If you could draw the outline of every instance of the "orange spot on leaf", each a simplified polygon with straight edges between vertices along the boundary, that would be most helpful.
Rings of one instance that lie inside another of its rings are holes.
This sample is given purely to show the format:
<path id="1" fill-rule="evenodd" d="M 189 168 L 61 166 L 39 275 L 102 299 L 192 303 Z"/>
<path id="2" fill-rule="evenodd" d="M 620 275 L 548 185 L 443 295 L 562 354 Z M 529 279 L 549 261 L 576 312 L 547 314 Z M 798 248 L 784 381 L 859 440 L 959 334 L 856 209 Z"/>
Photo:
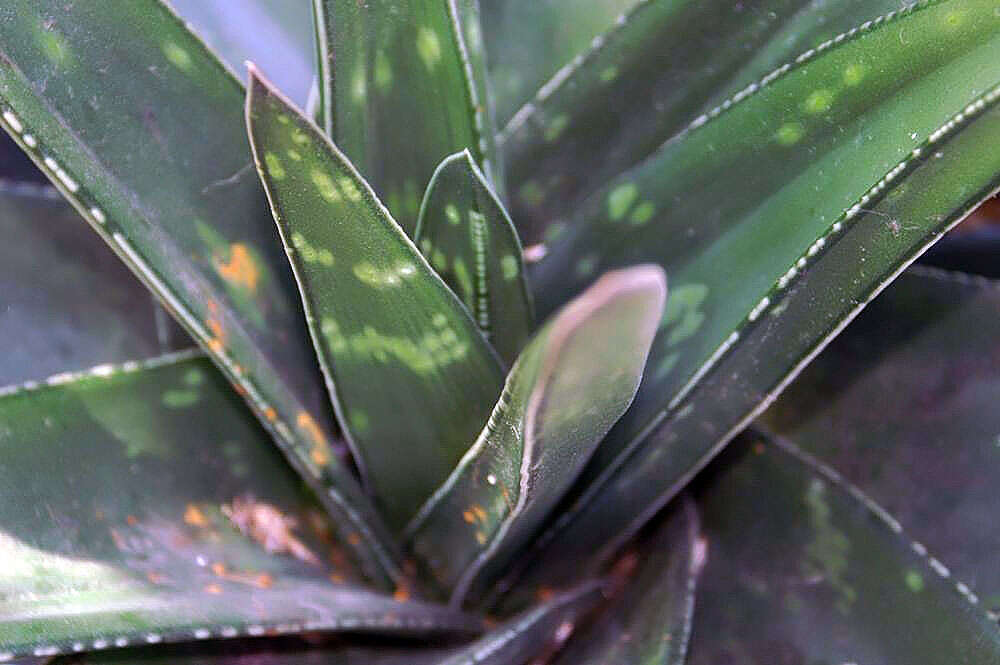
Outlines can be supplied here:
<path id="1" fill-rule="evenodd" d="M 186 507 L 183 518 L 184 522 L 189 525 L 199 527 L 207 527 L 209 523 L 203 512 L 195 505 L 189 502 Z"/>
<path id="2" fill-rule="evenodd" d="M 276 410 L 272 407 L 267 407 L 264 412 L 264 416 L 269 422 L 273 422 L 277 419 L 277 415 Z"/>
<path id="3" fill-rule="evenodd" d="M 408 589 L 404 586 L 400 586 L 393 592 L 393 598 L 398 602 L 404 602 L 408 601 L 410 597 L 410 593 Z"/>
<path id="4" fill-rule="evenodd" d="M 138 519 L 133 515 L 128 515 L 126 518 L 126 523 L 131 526 L 135 526 L 138 522 Z"/>
<path id="5" fill-rule="evenodd" d="M 323 432 L 318 425 L 308 413 L 304 411 L 300 411 L 297 415 L 297 424 L 300 429 L 304 430 L 312 441 L 313 446 L 310 452 L 310 457 L 315 464 L 322 466 L 329 464 L 330 460 L 330 454 L 329 445 Z"/>
<path id="6" fill-rule="evenodd" d="M 259 271 L 247 246 L 241 243 L 233 243 L 230 247 L 228 261 L 217 255 L 212 258 L 216 270 L 221 277 L 232 285 L 245 288 L 252 293 L 256 292 L 259 275 Z"/>
<path id="7" fill-rule="evenodd" d="M 214 562 L 211 566 L 212 572 L 216 575 L 222 577 L 226 576 L 227 570 L 225 564 L 221 562 Z"/>
<path id="8" fill-rule="evenodd" d="M 212 583 L 205 586 L 203 590 L 207 593 L 214 594 L 222 594 L 222 588 L 217 584 Z"/>
<path id="9" fill-rule="evenodd" d="M 348 541 L 350 545 L 355 546 L 359 545 L 361 542 L 361 538 L 359 534 L 353 531 L 348 537 Z"/>

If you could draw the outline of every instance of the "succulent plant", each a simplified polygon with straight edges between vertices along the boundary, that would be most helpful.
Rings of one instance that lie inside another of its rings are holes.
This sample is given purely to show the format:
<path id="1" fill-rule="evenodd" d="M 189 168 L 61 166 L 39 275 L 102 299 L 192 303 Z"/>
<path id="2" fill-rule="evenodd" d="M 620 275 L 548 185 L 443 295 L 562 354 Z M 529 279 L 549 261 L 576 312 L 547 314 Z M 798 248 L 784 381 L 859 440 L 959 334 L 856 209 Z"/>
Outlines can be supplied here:
<path id="1" fill-rule="evenodd" d="M 230 63 L 226 64 L 162 1 L 8 0 L 0 10 L 0 124 L 56 187 L 5 180 L 0 188 L 3 235 L 0 389 L 0 662 L 48 657 L 92 663 L 558 663 L 1000 663 L 997 492 L 1000 289 L 989 279 L 907 266 L 1000 187 L 1000 4 L 996 0 L 769 2 L 578 0 L 313 0 L 314 39 L 290 38 L 310 3 L 245 0 L 237 4 L 178 3 Z M 900 274 L 904 275 L 836 341 L 830 341 Z M 246 82 L 230 73 L 249 55 Z"/>

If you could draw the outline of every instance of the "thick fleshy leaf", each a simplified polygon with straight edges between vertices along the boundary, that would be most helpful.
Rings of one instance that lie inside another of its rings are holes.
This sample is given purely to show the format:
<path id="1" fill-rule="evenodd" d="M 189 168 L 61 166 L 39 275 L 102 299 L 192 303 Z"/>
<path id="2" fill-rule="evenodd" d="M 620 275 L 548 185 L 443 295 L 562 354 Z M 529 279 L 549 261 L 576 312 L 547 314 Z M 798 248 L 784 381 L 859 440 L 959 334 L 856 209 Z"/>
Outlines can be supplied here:
<path id="1" fill-rule="evenodd" d="M 309 325 L 343 429 L 391 525 L 400 529 L 451 471 L 478 433 L 501 389 L 503 376 L 498 359 L 460 302 L 435 273 L 344 155 L 312 124 L 251 68 L 251 82 L 247 102 L 247 121 L 255 158 L 294 272 L 298 280 Z"/>
<path id="2" fill-rule="evenodd" d="M 650 367 L 630 412 L 617 424 L 582 477 L 586 483 L 537 549 L 549 546 L 552 555 L 539 578 L 561 574 L 557 562 L 612 552 L 781 390 L 798 371 L 905 266 L 1000 185 L 1000 154 L 990 148 L 1000 139 L 1000 87 L 988 87 L 986 80 L 1000 80 L 1000 17 L 984 2 L 943 3 L 921 6 L 810 57 L 715 119 L 667 147 L 642 173 L 654 180 L 655 162 L 669 170 L 667 152 L 690 169 L 680 174 L 686 196 L 657 220 L 632 231 L 609 230 L 600 243 L 611 252 L 621 236 L 631 238 L 630 261 L 656 252 L 672 277 L 672 297 L 651 353 Z M 857 86 L 905 86 L 849 123 L 837 106 L 858 101 L 844 86 L 846 71 L 865 73 Z M 817 124 L 796 98 L 819 85 L 837 98 Z M 772 111 L 786 124 L 802 123 L 803 133 L 780 159 L 775 144 L 786 142 L 769 124 Z M 623 183 L 615 187 L 614 206 L 624 206 L 621 200 L 647 197 Z M 920 72 L 940 56 L 949 61 L 923 76 Z M 657 192 L 672 191 L 677 181 L 664 177 Z M 906 37 L 904 51 L 897 54 L 900 29 Z M 699 202 L 703 210 L 684 212 L 689 202 Z M 942 111 L 961 102 L 958 112 L 949 116 Z M 709 159 L 707 170 L 693 167 Z M 706 152 L 687 154 L 695 145 Z"/>
<path id="3" fill-rule="evenodd" d="M 486 173 L 492 177 L 495 148 L 488 101 L 480 98 L 486 86 L 473 78 L 484 71 L 481 65 L 474 66 L 467 40 L 478 35 L 478 26 L 470 31 L 460 24 L 476 19 L 476 12 L 467 11 L 470 0 L 408 0 L 362 3 L 351 0 L 314 0 L 318 36 L 320 69 L 320 117 L 323 128 L 373 186 L 403 229 L 412 235 L 418 217 L 420 197 L 436 166 L 448 155 L 468 148 Z M 473 44 L 475 54 L 479 52 L 479 43 Z"/>
<path id="4" fill-rule="evenodd" d="M 651 265 L 607 274 L 544 326 L 519 356 L 486 427 L 445 484 L 441 486 L 407 530 L 411 547 L 451 595 L 452 604 L 461 604 L 471 597 L 473 603 L 481 602 L 485 587 L 527 544 L 613 424 L 629 406 L 639 382 L 650 343 L 663 308 L 667 288 L 662 271 Z"/>
<path id="5" fill-rule="evenodd" d="M 900 530 L 894 518 L 828 467 L 820 466 L 786 442 L 768 443 L 748 437 L 751 448 L 741 446 L 719 464 L 703 491 L 702 507 L 708 557 L 697 595 L 689 663 L 702 665 L 731 661 L 746 663 L 882 663 L 886 665 L 927 665 L 943 663 L 985 664 L 1000 661 L 1000 631 L 981 605 L 972 603 L 942 562 Z"/>
<path id="6" fill-rule="evenodd" d="M 251 635 L 312 629 L 413 633 L 476 630 L 477 621 L 436 606 L 395 600 L 357 587 L 358 571 L 324 515 L 249 412 L 207 360 L 188 353 L 119 366 L 103 365 L 79 374 L 62 374 L 36 385 L 4 390 L 0 398 L 0 587 L 0 655 L 38 655 L 213 636 Z"/>
<path id="7" fill-rule="evenodd" d="M 0 236 L 5 240 L 0 251 L 0 337 L 5 342 L 0 368 L 0 385 L 10 385 L 101 364 L 149 357 L 194 344 L 94 233 L 81 224 L 78 213 L 51 186 L 0 181 Z"/>
<path id="8" fill-rule="evenodd" d="M 327 508 L 342 515 L 341 523 L 360 534 L 359 545 L 377 567 L 392 569 L 386 536 L 376 535 L 378 518 L 331 444 L 332 421 L 292 280 L 253 168 L 241 113 L 243 92 L 239 83 L 159 0 L 146 0 L 110 5 L 102 3 L 65 4 L 56 0 L 17 0 L 0 7 L 0 122 L 115 251 L 162 301 L 234 382 L 293 463 L 321 495 Z"/>
<path id="9" fill-rule="evenodd" d="M 561 0 L 557 2 L 539 2 L 535 0 L 481 0 L 486 48 L 491 76 L 495 88 L 497 116 L 502 125 L 561 67 L 587 48 L 592 39 L 609 28 L 618 16 L 636 4 L 637 0 Z"/>
<path id="10" fill-rule="evenodd" d="M 889 288 L 798 378 L 761 419 L 808 452 L 830 464 L 892 513 L 912 536 L 947 562 L 954 576 L 965 581 L 985 608 L 1000 613 L 1000 572 L 996 555 L 1000 542 L 1000 494 L 995 490 L 1000 482 L 1000 413 L 996 407 L 1000 402 L 1000 284 L 952 273 L 911 269 Z"/>
<path id="11" fill-rule="evenodd" d="M 517 222 L 532 243 L 555 234 L 581 199 L 641 160 L 702 113 L 740 99 L 753 91 L 746 87 L 791 58 L 879 14 L 900 8 L 895 0 L 844 0 L 834 3 L 787 0 L 758 1 L 736 4 L 722 0 L 655 1 L 639 3 L 609 31 L 595 39 L 590 48 L 553 76 L 509 123 L 500 136 L 514 195 L 511 202 Z"/>
<path id="12" fill-rule="evenodd" d="M 507 364 L 512 364 L 529 337 L 533 326 L 533 313 L 523 265 L 521 246 L 511 220 L 467 150 L 445 159 L 433 175 L 422 204 L 414 241 L 437 272 L 466 305 L 477 324 Z"/>
<path id="13" fill-rule="evenodd" d="M 697 512 L 691 498 L 686 497 L 653 531 L 622 557 L 619 565 L 629 577 L 610 604 L 603 608 L 592 623 L 579 626 L 571 639 L 555 661 L 553 665 L 602 665 L 615 664 L 684 665 L 693 615 L 696 586 L 700 570 L 704 563 L 706 551 L 700 536 Z"/>
<path id="14" fill-rule="evenodd" d="M 314 46 L 314 31 L 310 6 L 307 1 L 269 0 L 170 0 L 171 6 L 218 55 L 233 71 L 242 71 L 244 61 L 250 60 L 275 73 L 276 82 L 296 103 L 305 104 L 315 77 Z"/>

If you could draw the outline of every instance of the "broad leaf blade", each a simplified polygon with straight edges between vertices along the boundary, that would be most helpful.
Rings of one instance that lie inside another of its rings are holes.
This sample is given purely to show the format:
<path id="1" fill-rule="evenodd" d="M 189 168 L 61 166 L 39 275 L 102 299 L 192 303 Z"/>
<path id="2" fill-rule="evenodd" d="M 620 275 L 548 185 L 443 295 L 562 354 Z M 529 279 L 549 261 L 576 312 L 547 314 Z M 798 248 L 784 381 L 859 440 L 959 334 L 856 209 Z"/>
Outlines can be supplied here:
<path id="1" fill-rule="evenodd" d="M 298 280 L 310 328 L 342 425 L 390 525 L 400 529 L 453 468 L 485 421 L 502 385 L 502 372 L 496 356 L 459 301 L 430 267 L 343 154 L 313 125 L 251 69 L 251 85 L 247 100 L 247 121 L 257 164 L 294 272 Z"/>
<path id="2" fill-rule="evenodd" d="M 660 665 L 681 665 L 685 663 L 694 607 L 696 583 L 706 555 L 694 502 L 686 496 L 683 501 L 651 532 L 622 556 L 612 575 L 621 568 L 622 586 L 591 623 L 578 626 L 573 636 L 554 662 L 555 665 L 602 665 L 614 663 L 646 663 Z"/>
<path id="3" fill-rule="evenodd" d="M 509 217 L 467 150 L 445 159 L 435 171 L 423 200 L 414 241 L 437 272 L 466 305 L 477 324 L 505 362 L 511 365 L 526 342 L 533 327 L 533 313 L 525 276 L 520 243 Z"/>
<path id="4" fill-rule="evenodd" d="M 188 353 L 118 366 L 103 365 L 85 373 L 58 375 L 39 385 L 5 390 L 0 398 L 0 458 L 0 560 L 0 653 L 42 655 L 164 641 L 320 629 L 402 633 L 476 630 L 476 621 L 441 608 L 416 602 L 399 602 L 356 586 L 361 573 L 332 534 L 332 527 L 246 408 L 208 361 Z"/>
<path id="5" fill-rule="evenodd" d="M 609 429 L 628 407 L 637 387 L 667 291 L 663 275 L 656 267 L 644 266 L 608 274 L 543 327 L 518 358 L 488 424 L 453 473 L 423 508 L 408 529 L 410 545 L 446 589 L 451 589 L 452 604 L 460 604 L 470 598 L 479 603 L 485 588 L 529 541 Z"/>
<path id="6" fill-rule="evenodd" d="M 946 662 L 993 663 L 1000 659 L 1000 633 L 982 606 L 972 604 L 956 588 L 956 581 L 942 575 L 943 564 L 896 530 L 882 510 L 828 468 L 817 465 L 789 444 L 769 444 L 753 438 L 754 446 L 720 464 L 703 493 L 702 512 L 708 544 L 708 561 L 699 587 L 689 662 L 702 665 L 734 658 L 742 662 L 772 663 L 777 654 L 787 654 L 791 662 L 877 662 L 892 665 L 917 665 Z"/>
<path id="7" fill-rule="evenodd" d="M 672 299 L 651 355 L 650 370 L 630 412 L 618 423 L 582 477 L 590 485 L 579 493 L 538 549 L 556 541 L 540 578 L 561 574 L 555 562 L 600 551 L 599 559 L 615 549 L 759 411 L 898 272 L 1000 185 L 1000 156 L 990 148 L 1000 137 L 1000 80 L 1000 18 L 985 3 L 944 3 L 922 6 L 801 64 L 714 120 L 667 147 L 666 152 L 703 148 L 725 135 L 744 143 L 728 144 L 734 151 L 675 156 L 683 164 L 707 162 L 713 167 L 685 174 L 687 198 L 637 233 L 607 232 L 601 241 L 612 263 L 617 234 L 628 235 L 635 247 L 630 260 L 656 253 L 673 277 Z M 790 172 L 778 157 L 779 134 L 762 119 L 790 105 L 790 96 L 815 76 L 840 78 L 852 61 L 891 87 L 908 85 L 849 122 L 820 113 L 834 130 L 820 142 L 803 137 L 784 158 L 800 162 Z M 907 59 L 923 34 L 935 45 L 915 52 L 949 61 L 922 77 L 913 69 L 923 61 L 901 60 L 897 71 L 883 55 Z M 691 227 L 687 201 L 707 206 L 696 218 L 709 220 Z M 643 172 L 653 180 L 654 163 L 673 170 L 663 153 Z M 657 251 L 653 232 L 677 240 Z M 942 114 L 954 99 L 963 100 L 956 114 Z M 908 37 L 905 49 L 896 53 L 900 28 Z M 657 191 L 671 192 L 675 181 L 666 178 Z M 983 36 L 980 46 L 967 30 Z M 815 183 L 831 174 L 819 191 Z"/>
<path id="8" fill-rule="evenodd" d="M 0 8 L 0 122 L 113 249 L 165 304 L 236 385 L 290 459 L 347 527 L 357 531 L 373 565 L 391 577 L 393 565 L 386 536 L 376 535 L 378 519 L 332 445 L 333 424 L 324 403 L 323 386 L 307 336 L 292 280 L 253 168 L 241 113 L 243 92 L 239 83 L 160 1 L 148 0 L 115 4 L 20 0 Z"/>
<path id="9" fill-rule="evenodd" d="M 997 443 L 1000 419 L 996 406 L 1000 401 L 1000 284 L 958 274 L 912 268 L 888 289 L 794 381 L 761 419 L 811 454 L 832 465 L 896 517 L 908 533 L 947 563 L 956 579 L 963 580 L 985 609 L 1000 609 L 1000 568 L 995 564 L 1000 528 L 995 517 L 1000 509 L 996 488 L 999 471 Z"/>
<path id="10" fill-rule="evenodd" d="M 472 20 L 472 12 L 459 12 L 458 0 L 402 0 L 398 2 L 359 3 L 354 0 L 314 0 L 320 55 L 320 114 L 322 127 L 366 177 L 408 235 L 415 229 L 421 194 L 439 162 L 449 155 L 468 148 L 487 174 L 492 174 L 494 159 L 493 130 L 488 121 L 487 100 L 479 99 L 483 85 L 471 79 L 475 72 L 468 53 L 467 35 L 459 20 Z"/>
<path id="11" fill-rule="evenodd" d="M 0 235 L 4 240 L 0 253 L 0 339 L 4 339 L 4 355 L 0 367 L 0 386 L 40 379 L 61 372 L 151 356 L 193 345 L 167 314 L 94 233 L 80 223 L 78 214 L 52 187 L 4 182 L 0 183 Z"/>

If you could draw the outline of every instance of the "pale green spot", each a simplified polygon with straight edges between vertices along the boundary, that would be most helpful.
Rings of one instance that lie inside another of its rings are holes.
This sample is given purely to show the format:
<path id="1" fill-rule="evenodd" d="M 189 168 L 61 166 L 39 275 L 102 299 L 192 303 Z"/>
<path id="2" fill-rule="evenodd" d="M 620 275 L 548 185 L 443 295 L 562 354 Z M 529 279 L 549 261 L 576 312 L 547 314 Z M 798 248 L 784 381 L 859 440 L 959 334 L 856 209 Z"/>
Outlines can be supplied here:
<path id="1" fill-rule="evenodd" d="M 201 385 L 204 381 L 204 375 L 200 369 L 192 368 L 185 372 L 183 378 L 184 384 L 195 387 Z"/>
<path id="2" fill-rule="evenodd" d="M 431 29 L 423 26 L 418 29 L 416 43 L 417 51 L 419 56 L 429 70 L 433 70 L 441 60 L 441 46 L 437 34 Z"/>
<path id="3" fill-rule="evenodd" d="M 657 365 L 654 374 L 654 380 L 659 381 L 665 378 L 670 373 L 677 363 L 680 357 L 679 352 L 674 352 L 663 357 Z"/>
<path id="4" fill-rule="evenodd" d="M 432 248 L 432 243 L 430 237 L 425 237 L 420 240 L 420 245 L 421 253 L 425 256 L 429 256 L 431 252 Z"/>
<path id="5" fill-rule="evenodd" d="M 341 197 L 329 175 L 317 169 L 313 169 L 310 173 L 311 180 L 316 186 L 321 196 L 328 201 L 333 202 L 339 202 Z"/>
<path id="6" fill-rule="evenodd" d="M 803 110 L 807 113 L 814 114 L 824 113 L 830 109 L 834 100 L 834 94 L 831 90 L 823 88 L 813 91 L 805 100 L 802 105 Z"/>
<path id="7" fill-rule="evenodd" d="M 363 261 L 353 266 L 353 273 L 360 281 L 368 285 L 379 289 L 397 287 L 401 285 L 404 280 L 408 280 L 416 276 L 417 272 L 416 266 L 410 261 L 400 261 L 391 267 L 378 267 L 367 261 Z"/>
<path id="8" fill-rule="evenodd" d="M 962 25 L 965 21 L 965 12 L 961 11 L 952 11 L 947 14 L 944 19 L 944 23 L 950 28 L 956 28 Z"/>
<path id="9" fill-rule="evenodd" d="M 564 222 L 555 222 L 546 228 L 543 235 L 543 241 L 550 244 L 555 241 L 567 231 L 568 225 Z"/>
<path id="10" fill-rule="evenodd" d="M 789 122 L 781 126 L 774 135 L 776 140 L 780 145 L 789 146 L 793 145 L 799 141 L 804 135 L 804 128 L 800 123 L 794 122 Z"/>
<path id="11" fill-rule="evenodd" d="M 637 186 L 633 183 L 624 183 L 612 190 L 607 199 L 608 211 L 611 220 L 616 221 L 621 220 L 635 202 L 639 194 Z"/>
<path id="12" fill-rule="evenodd" d="M 62 34 L 57 31 L 53 28 L 46 29 L 40 27 L 37 32 L 38 40 L 43 51 L 47 59 L 55 64 L 64 64 L 70 52 L 69 46 Z"/>
<path id="13" fill-rule="evenodd" d="M 357 104 L 365 104 L 367 97 L 367 83 L 365 69 L 359 65 L 352 74 L 351 79 L 351 98 Z"/>
<path id="14" fill-rule="evenodd" d="M 845 85 L 850 86 L 858 85 L 864 78 L 866 71 L 865 65 L 859 64 L 851 64 L 844 69 L 843 78 Z"/>
<path id="15" fill-rule="evenodd" d="M 471 303 L 474 296 L 474 290 L 470 274 L 462 258 L 459 257 L 454 260 L 454 273 L 457 280 L 462 291 L 463 301 L 467 303 Z"/>
<path id="16" fill-rule="evenodd" d="M 912 592 L 917 593 L 921 592 L 924 588 L 924 581 L 922 575 L 917 571 L 910 569 L 905 574 L 905 582 L 907 586 Z"/>
<path id="17" fill-rule="evenodd" d="M 407 180 L 403 182 L 404 195 L 403 203 L 405 212 L 414 217 L 418 215 L 420 206 L 420 197 L 415 182 L 411 180 Z"/>
<path id="18" fill-rule="evenodd" d="M 307 144 L 309 141 L 309 137 L 301 130 L 295 127 L 291 132 L 291 138 L 296 144 L 303 145 Z"/>
<path id="19" fill-rule="evenodd" d="M 391 65 L 383 50 L 378 50 L 375 55 L 374 70 L 374 77 L 376 88 L 384 94 L 391 88 L 393 80 L 393 75 Z"/>
<path id="20" fill-rule="evenodd" d="M 516 279 L 519 273 L 519 264 L 517 258 L 509 254 L 507 254 L 501 257 L 500 263 L 502 275 L 505 281 L 510 281 Z"/>
<path id="21" fill-rule="evenodd" d="M 330 350 L 334 353 L 339 354 L 348 350 L 348 342 L 341 332 L 337 323 L 332 317 L 323 317 L 321 321 L 320 328 L 321 332 L 327 339 Z"/>
<path id="22" fill-rule="evenodd" d="M 710 291 L 706 284 L 684 284 L 675 288 L 670 292 L 661 323 L 661 328 L 672 327 L 666 341 L 667 345 L 675 345 L 693 336 L 704 322 L 705 314 L 700 309 Z"/>
<path id="23" fill-rule="evenodd" d="M 286 153 L 290 159 L 297 162 L 302 160 L 301 154 L 297 151 L 293 149 L 287 149 Z"/>
<path id="24" fill-rule="evenodd" d="M 355 433 L 365 433 L 369 430 L 370 422 L 368 415 L 365 411 L 358 409 L 351 409 L 348 419 L 352 429 Z"/>
<path id="25" fill-rule="evenodd" d="M 813 535 L 805 550 L 806 558 L 803 562 L 804 572 L 809 576 L 819 576 L 837 592 L 839 597 L 835 605 L 842 614 L 848 614 L 857 596 L 857 592 L 845 579 L 849 564 L 850 542 L 846 535 L 835 526 L 832 519 L 832 510 L 826 500 L 826 485 L 815 477 L 810 483 L 804 499 L 809 512 Z"/>
<path id="26" fill-rule="evenodd" d="M 538 206 L 544 199 L 545 195 L 540 185 L 536 181 L 530 180 L 519 188 L 518 194 L 519 198 L 526 204 L 530 206 Z"/>
<path id="27" fill-rule="evenodd" d="M 199 394 L 196 390 L 181 390 L 169 389 L 163 393 L 162 402 L 167 408 L 185 408 L 193 405 L 198 402 Z"/>
<path id="28" fill-rule="evenodd" d="M 165 41 L 162 47 L 164 54 L 171 63 L 180 69 L 185 71 L 189 71 L 192 65 L 191 57 L 187 51 L 172 41 Z"/>
<path id="29" fill-rule="evenodd" d="M 346 176 L 338 177 L 337 182 L 341 190 L 348 199 L 353 202 L 359 202 L 361 199 L 361 193 L 356 184 L 352 179 Z"/>
<path id="30" fill-rule="evenodd" d="M 575 271 L 578 278 L 585 278 L 593 274 L 597 266 L 598 258 L 595 254 L 590 254 L 583 257 L 576 262 Z"/>
<path id="31" fill-rule="evenodd" d="M 461 219 L 459 212 L 457 208 L 454 204 L 448 203 L 444 209 L 445 215 L 449 223 L 453 225 L 457 225 L 460 223 Z"/>
<path id="32" fill-rule="evenodd" d="M 284 180 L 286 173 L 280 160 L 277 155 L 272 152 L 265 152 L 264 159 L 269 175 L 276 180 Z"/>
<path id="33" fill-rule="evenodd" d="M 277 116 L 277 120 L 282 124 L 286 125 L 290 123 L 291 119 L 287 114 L 283 113 L 279 113 Z"/>
<path id="34" fill-rule="evenodd" d="M 635 207 L 630 216 L 630 221 L 636 225 L 642 225 L 648 222 L 653 216 L 655 212 L 655 207 L 652 203 L 647 201 L 642 203 Z"/>
<path id="35" fill-rule="evenodd" d="M 601 81 L 606 83 L 614 80 L 618 75 L 618 68 L 612 65 L 606 68 L 600 73 L 599 77 Z"/>
<path id="36" fill-rule="evenodd" d="M 551 142 L 557 140 L 569 124 L 569 117 L 565 114 L 560 114 L 552 119 L 544 131 L 543 137 L 546 142 Z"/>
<path id="37" fill-rule="evenodd" d="M 448 264 L 446 255 L 439 249 L 434 249 L 431 258 L 432 265 L 438 273 L 442 273 L 447 270 Z"/>

